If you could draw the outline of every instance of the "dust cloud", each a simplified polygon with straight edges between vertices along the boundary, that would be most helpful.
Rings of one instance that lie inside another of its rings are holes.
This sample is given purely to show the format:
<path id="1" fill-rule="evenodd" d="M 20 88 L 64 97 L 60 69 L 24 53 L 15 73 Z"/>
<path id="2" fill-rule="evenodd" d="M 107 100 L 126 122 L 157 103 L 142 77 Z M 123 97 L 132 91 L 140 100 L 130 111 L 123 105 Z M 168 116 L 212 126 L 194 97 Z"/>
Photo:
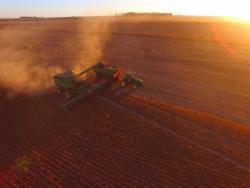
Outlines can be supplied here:
<path id="1" fill-rule="evenodd" d="M 8 90 L 8 95 L 11 97 L 21 94 L 25 94 L 31 96 L 43 94 L 50 91 L 53 86 L 52 77 L 56 74 L 70 69 L 74 71 L 78 71 L 94 64 L 98 61 L 102 59 L 102 54 L 106 44 L 110 38 L 110 29 L 111 19 L 94 19 L 90 18 L 85 20 L 71 21 L 72 20 L 60 21 L 55 20 L 51 21 L 43 21 L 38 23 L 24 24 L 19 24 L 1 29 L 0 30 L 0 87 Z"/>
<path id="2" fill-rule="evenodd" d="M 90 20 L 85 22 L 80 25 L 80 30 L 82 34 L 79 39 L 80 47 L 80 51 L 78 54 L 76 61 L 73 65 L 73 70 L 78 71 L 82 69 L 82 68 L 86 68 L 102 60 L 103 56 L 103 52 L 105 47 L 111 36 L 111 31 L 110 27 L 113 22 L 114 21 L 110 18 L 101 18 L 98 20 Z"/>

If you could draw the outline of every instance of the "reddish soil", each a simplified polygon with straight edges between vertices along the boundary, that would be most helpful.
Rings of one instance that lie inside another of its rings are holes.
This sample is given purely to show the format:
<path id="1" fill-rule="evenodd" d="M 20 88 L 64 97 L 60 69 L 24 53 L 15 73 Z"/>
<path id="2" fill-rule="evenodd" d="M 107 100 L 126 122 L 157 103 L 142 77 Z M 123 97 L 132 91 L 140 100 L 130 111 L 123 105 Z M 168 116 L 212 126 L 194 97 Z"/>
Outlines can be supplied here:
<path id="1" fill-rule="evenodd" d="M 66 114 L 57 107 L 65 100 L 54 93 L 34 96 L 19 95 L 13 98 L 7 97 L 8 93 L 5 89 L 0 89 L 0 187 L 250 187 L 250 129 L 249 125 L 250 67 L 248 61 L 250 57 L 246 55 L 249 49 L 250 42 L 247 33 L 244 41 L 234 36 L 239 31 L 245 31 L 249 26 L 240 26 L 233 32 L 226 33 L 226 28 L 235 28 L 235 23 L 214 23 L 160 21 L 129 21 L 125 19 L 112 25 L 113 34 L 105 50 L 104 57 L 106 61 L 138 73 L 145 80 L 145 87 L 129 94 L 112 88 L 77 104 Z M 11 36 L 8 41 L 0 40 L 1 45 L 15 44 L 16 49 L 28 50 L 33 60 L 49 66 L 55 63 L 66 69 L 69 61 L 73 61 L 80 48 L 77 42 L 82 34 L 78 31 L 79 21 L 71 20 L 49 20 L 51 21 L 0 23 L 0 32 L 4 32 L 5 28 L 16 30 L 25 28 L 33 32 L 24 43 L 15 43 L 20 40 L 17 35 Z M 222 28 L 223 36 L 227 36 L 227 44 L 238 51 L 237 55 L 215 40 L 211 30 L 211 25 L 215 24 Z M 199 31 L 195 36 L 193 31 Z"/>
<path id="2" fill-rule="evenodd" d="M 87 101 L 83 101 L 78 105 L 72 108 L 70 113 L 66 114 L 58 109 L 57 103 L 62 102 L 54 93 L 41 97 L 30 98 L 23 96 L 10 100 L 1 100 L 1 106 L 7 107 L 2 111 L 1 126 L 1 172 L 2 178 L 1 187 L 83 187 L 103 186 L 114 187 L 122 186 L 177 187 L 200 187 L 204 186 L 209 187 L 215 186 L 220 187 L 249 187 L 250 170 L 249 163 L 250 148 L 248 146 L 250 142 L 250 130 L 248 126 L 240 124 L 200 112 L 134 96 L 117 96 L 110 94 L 101 94 L 91 98 Z M 27 170 L 23 173 L 16 161 L 20 159 L 28 162 Z"/>

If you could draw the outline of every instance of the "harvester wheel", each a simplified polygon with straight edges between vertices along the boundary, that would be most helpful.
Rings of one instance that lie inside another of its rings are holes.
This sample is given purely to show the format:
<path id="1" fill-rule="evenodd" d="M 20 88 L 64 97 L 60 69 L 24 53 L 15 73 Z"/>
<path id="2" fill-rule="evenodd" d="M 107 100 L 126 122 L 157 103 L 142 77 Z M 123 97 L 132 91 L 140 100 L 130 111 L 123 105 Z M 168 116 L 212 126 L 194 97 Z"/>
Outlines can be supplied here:
<path id="1" fill-rule="evenodd" d="M 123 81 L 122 80 L 121 85 L 122 87 L 126 87 L 126 83 Z"/>
<path id="2" fill-rule="evenodd" d="M 58 94 L 62 94 L 63 93 L 62 89 L 58 88 L 57 87 L 56 91 Z"/>
<path id="3" fill-rule="evenodd" d="M 74 94 L 70 91 L 66 91 L 65 90 L 64 95 L 66 99 L 70 99 L 73 95 Z"/>
<path id="4" fill-rule="evenodd" d="M 138 86 L 137 85 L 133 85 L 133 89 L 137 89 Z"/>
<path id="5" fill-rule="evenodd" d="M 96 81 L 100 81 L 102 79 L 102 75 L 98 74 L 96 74 Z"/>

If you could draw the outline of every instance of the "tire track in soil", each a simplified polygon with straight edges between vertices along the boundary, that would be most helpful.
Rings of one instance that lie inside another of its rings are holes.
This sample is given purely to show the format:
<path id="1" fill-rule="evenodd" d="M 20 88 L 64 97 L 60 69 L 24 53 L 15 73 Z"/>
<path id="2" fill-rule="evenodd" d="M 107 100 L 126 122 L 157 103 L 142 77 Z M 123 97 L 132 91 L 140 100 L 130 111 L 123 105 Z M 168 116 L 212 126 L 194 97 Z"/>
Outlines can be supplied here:
<path id="1" fill-rule="evenodd" d="M 96 186 L 105 185 L 109 187 L 115 187 L 124 185 L 131 186 L 137 186 L 164 187 L 167 185 L 173 187 L 195 187 L 203 185 L 212 185 L 218 187 L 226 187 L 230 186 L 247 187 L 246 179 L 240 176 L 245 172 L 247 179 L 249 171 L 242 169 L 238 162 L 230 159 L 226 156 L 222 157 L 213 150 L 205 148 L 202 144 L 195 142 L 188 137 L 181 135 L 173 130 L 167 131 L 164 126 L 143 114 L 146 109 L 141 112 L 133 109 L 127 108 L 131 102 L 130 98 L 122 98 L 127 105 L 123 106 L 102 96 L 95 99 L 90 99 L 89 104 L 81 105 L 73 109 L 71 113 L 61 117 L 62 113 L 54 110 L 47 111 L 48 105 L 41 106 L 37 113 L 42 115 L 38 117 L 44 122 L 37 125 L 37 129 L 45 123 L 51 127 L 47 130 L 54 132 L 55 136 L 51 138 L 42 145 L 31 143 L 32 137 L 22 140 L 22 145 L 26 145 L 26 147 L 36 151 L 42 156 L 42 162 L 35 158 L 35 163 L 38 167 L 30 170 L 30 175 L 18 174 L 2 184 L 8 187 L 36 185 L 40 180 L 43 185 L 58 187 L 62 186 L 67 187 L 71 187 L 92 186 L 96 181 Z M 9 137 L 15 136 L 15 132 L 9 130 L 7 124 L 0 129 L 7 130 Z M 34 128 L 27 126 L 24 131 L 31 132 Z M 227 170 L 226 165 L 233 166 L 232 172 Z M 199 160 L 192 160 L 192 155 L 196 155 Z M 214 168 L 213 164 L 218 164 L 219 168 Z M 154 108 L 150 105 L 146 104 L 147 108 Z M 168 141 L 166 147 L 162 141 Z M 60 121 L 64 126 L 57 125 Z M 62 128 L 69 125 L 69 129 Z M 144 129 L 144 134 L 139 131 Z M 148 135 L 148 131 L 152 133 L 152 135 Z M 191 181 L 192 177 L 197 180 Z M 146 108 L 143 104 L 141 108 Z M 62 120 L 57 121 L 58 117 Z M 124 122 L 119 124 L 116 122 Z"/>
<path id="2" fill-rule="evenodd" d="M 101 96 L 100 99 L 112 105 L 121 110 L 129 113 L 140 118 L 141 119 L 150 123 L 156 127 L 157 127 L 164 130 L 186 141 L 187 142 L 197 146 L 209 152 L 234 165 L 238 167 L 238 168 L 248 172 L 249 173 L 250 173 L 250 169 L 244 165 L 226 156 L 211 149 L 194 141 L 189 138 L 179 134 L 172 130 L 162 125 L 147 118 L 139 113 L 132 110 L 126 108 L 112 101 L 107 98 Z"/>
<path id="3" fill-rule="evenodd" d="M 250 130 L 247 125 L 244 125 L 223 119 L 205 113 L 189 110 L 191 109 L 186 109 L 172 105 L 161 103 L 143 98 L 137 96 L 131 95 L 132 102 L 128 100 L 124 103 L 123 100 L 116 100 L 119 104 L 127 106 L 128 109 L 132 108 L 136 111 L 141 111 L 143 115 L 160 124 L 167 127 L 171 126 L 171 129 L 180 134 L 185 134 L 185 136 L 191 138 L 195 141 L 207 146 L 218 152 L 223 153 L 233 159 L 247 166 L 250 162 L 250 158 L 248 157 L 250 153 L 250 149 L 248 146 L 250 142 L 249 136 Z M 140 101 L 140 105 L 136 105 L 137 101 Z M 144 106 L 144 108 L 138 106 Z"/>

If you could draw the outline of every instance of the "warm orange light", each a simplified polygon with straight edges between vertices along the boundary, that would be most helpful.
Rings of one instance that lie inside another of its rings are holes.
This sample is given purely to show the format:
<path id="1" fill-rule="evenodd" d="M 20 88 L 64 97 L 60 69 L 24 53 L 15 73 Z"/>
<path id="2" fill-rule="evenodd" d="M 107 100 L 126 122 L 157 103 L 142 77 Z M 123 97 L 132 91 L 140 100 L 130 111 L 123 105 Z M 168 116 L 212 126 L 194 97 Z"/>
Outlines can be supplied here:
<path id="1" fill-rule="evenodd" d="M 227 11 L 227 15 L 230 15 L 236 17 L 239 21 L 250 22 L 250 12 L 248 8 L 248 4 L 247 1 L 240 0 L 236 1 L 233 1 L 235 2 L 230 5 L 230 3 L 225 3 L 226 7 L 225 5 Z"/>

